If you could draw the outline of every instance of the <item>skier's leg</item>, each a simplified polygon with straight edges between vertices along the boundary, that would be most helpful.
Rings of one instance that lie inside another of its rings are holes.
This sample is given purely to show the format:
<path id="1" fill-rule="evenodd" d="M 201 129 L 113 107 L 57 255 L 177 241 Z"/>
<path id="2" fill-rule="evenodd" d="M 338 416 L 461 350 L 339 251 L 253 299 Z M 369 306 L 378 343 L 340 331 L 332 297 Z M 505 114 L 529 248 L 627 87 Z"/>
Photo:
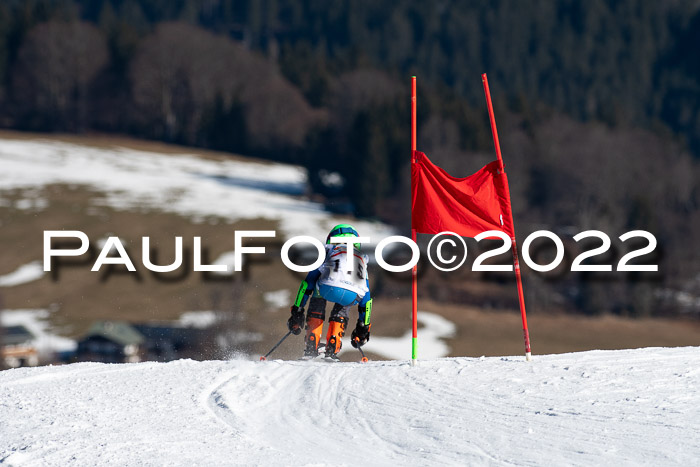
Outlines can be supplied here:
<path id="1" fill-rule="evenodd" d="M 332 309 L 329 321 L 329 327 L 327 332 L 326 357 L 334 357 L 340 350 L 342 346 L 342 337 L 344 336 L 349 312 L 349 306 L 343 306 L 336 303 Z"/>
<path id="2" fill-rule="evenodd" d="M 320 297 L 314 296 L 310 299 L 307 315 L 306 324 L 305 351 L 305 356 L 314 356 L 318 355 L 318 345 L 321 337 L 323 325 L 325 320 L 325 316 L 326 300 Z"/>

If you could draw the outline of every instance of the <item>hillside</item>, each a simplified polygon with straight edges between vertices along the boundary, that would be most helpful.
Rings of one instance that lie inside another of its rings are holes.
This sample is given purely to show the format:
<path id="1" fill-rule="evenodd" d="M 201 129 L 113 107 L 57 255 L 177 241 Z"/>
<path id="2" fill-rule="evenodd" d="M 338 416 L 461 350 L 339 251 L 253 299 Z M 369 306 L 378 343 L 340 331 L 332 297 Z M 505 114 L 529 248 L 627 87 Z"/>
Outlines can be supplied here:
<path id="1" fill-rule="evenodd" d="M 563 274 L 568 268 L 526 279 L 530 305 L 549 312 L 641 317 L 700 317 L 699 254 L 686 243 L 700 236 L 700 192 L 695 181 L 700 178 L 700 84 L 695 47 L 700 37 L 700 11 L 695 0 L 661 2 L 573 0 L 555 3 L 536 0 L 529 7 L 486 0 L 434 3 L 399 0 L 370 2 L 293 0 L 177 0 L 28 0 L 0 3 L 0 128 L 50 133 L 127 135 L 138 138 L 254 156 L 269 161 L 292 163 L 296 169 L 277 171 L 268 184 L 258 171 L 253 186 L 266 188 L 270 203 L 242 207 L 267 219 L 274 206 L 293 209 L 282 224 L 293 229 L 317 215 L 320 200 L 334 212 L 375 219 L 407 231 L 409 224 L 410 173 L 409 76 L 417 76 L 417 147 L 455 178 L 472 174 L 495 157 L 480 78 L 481 72 L 489 75 L 519 241 L 541 228 L 565 235 L 566 263 L 588 247 L 570 238 L 578 231 L 601 230 L 611 237 L 610 261 L 620 259 L 632 246 L 616 239 L 627 231 L 646 230 L 658 239 L 659 274 Z M 172 211 L 199 218 L 203 199 L 217 208 L 204 210 L 206 215 L 231 217 L 209 196 L 222 190 L 195 191 L 194 199 L 179 199 L 179 188 L 152 179 L 154 185 L 141 185 L 138 192 L 149 198 L 157 187 L 169 188 L 150 200 L 172 204 Z M 450 294 L 475 307 L 512 308 L 514 300 L 503 293 L 486 298 L 477 290 L 446 291 L 431 285 L 425 294 L 437 302 Z M 279 197 L 279 174 L 291 175 L 293 194 L 302 173 L 313 203 L 291 203 Z M 111 190 L 102 207 L 133 207 L 134 198 Z M 59 193 L 79 202 L 92 194 L 80 189 Z M 163 292 L 154 304 L 181 309 Z M 188 307 L 213 307 L 201 294 Z M 225 170 L 219 184 L 241 182 Z M 112 216 L 114 226 L 131 222 L 123 216 Z M 164 229 L 173 224 L 173 217 L 160 217 Z M 210 234 L 203 225 L 186 233 Z M 121 303 L 122 309 L 136 309 L 137 303 Z M 84 306 L 100 309 L 92 299 Z"/>
<path id="2" fill-rule="evenodd" d="M 152 363 L 109 365 L 88 363 L 0 372 L 0 463 L 11 465 L 216 465 L 227 464 L 288 465 L 458 465 L 693 465 L 700 455 L 700 353 L 696 347 L 605 351 L 539 356 L 529 364 L 520 357 L 443 359 L 422 361 L 414 368 L 405 361 L 330 364 L 292 361 L 177 361 L 165 364 Z"/>
<path id="3" fill-rule="evenodd" d="M 380 239 L 393 230 L 384 224 L 334 216 L 306 193 L 306 173 L 298 166 L 265 162 L 250 158 L 123 138 L 60 136 L 3 132 L 0 146 L 0 244 L 12 246 L 3 250 L 0 265 L 0 311 L 3 324 L 27 324 L 42 341 L 42 348 L 64 349 L 63 341 L 46 333 L 77 339 L 97 320 L 124 320 L 132 322 L 178 321 L 187 313 L 205 313 L 216 320 L 215 334 L 222 336 L 197 358 L 227 358 L 233 353 L 264 354 L 285 331 L 288 308 L 302 278 L 286 270 L 274 250 L 265 262 L 254 263 L 248 272 L 213 277 L 191 271 L 192 237 L 201 235 L 204 261 L 230 265 L 234 230 L 277 230 L 281 239 L 298 233 L 323 238 L 332 225 L 349 220 L 365 235 Z M 419 357 L 515 355 L 522 352 L 521 326 L 513 283 L 492 283 L 471 272 L 449 279 L 428 270 L 420 282 L 419 307 L 428 324 L 421 323 Z M 547 308 L 536 306 L 535 276 L 526 270 L 526 294 L 534 353 L 555 353 L 597 349 L 698 345 L 700 323 L 693 321 L 552 315 Z M 376 358 L 407 358 L 410 351 L 410 285 L 395 274 L 384 274 L 372 263 L 370 273 L 375 304 L 372 340 L 366 349 Z M 42 272 L 43 230 L 82 230 L 89 236 L 95 257 L 70 258 L 59 266 L 55 275 Z M 99 273 L 89 271 L 107 236 L 119 236 L 134 262 L 138 273 L 127 273 L 123 267 Z M 183 236 L 185 263 L 181 273 L 152 274 L 141 265 L 141 239 L 147 235 L 156 249 L 158 265 L 172 262 L 175 236 Z M 275 356 L 296 359 L 301 351 L 301 338 L 287 340 Z M 430 328 L 429 312 L 448 321 Z"/>
<path id="4" fill-rule="evenodd" d="M 3 250 L 0 260 L 0 314 L 4 310 L 40 310 L 60 334 L 78 337 L 97 319 L 148 321 L 176 320 L 189 311 L 209 311 L 218 315 L 220 327 L 229 331 L 233 324 L 237 334 L 267 332 L 266 323 L 253 314 L 272 313 L 289 306 L 300 279 L 281 264 L 278 249 L 282 242 L 293 235 L 311 235 L 323 240 L 331 226 L 349 219 L 336 217 L 306 195 L 306 173 L 301 167 L 205 151 L 185 152 L 184 148 L 113 138 L 66 138 L 3 132 L 0 147 L 0 243 L 12 246 Z M 87 233 L 92 251 L 80 257 L 55 264 L 52 273 L 43 273 L 43 232 L 47 230 L 78 230 Z M 270 242 L 269 255 L 242 273 L 233 273 L 232 260 L 235 230 L 275 230 L 278 236 Z M 119 236 L 137 270 L 131 274 L 122 267 L 105 267 L 98 273 L 90 269 L 108 236 Z M 149 237 L 155 264 L 168 264 L 173 261 L 175 240 L 178 236 L 183 238 L 183 266 L 171 274 L 152 274 L 142 264 L 142 237 Z M 194 273 L 192 263 L 193 237 L 201 237 L 203 264 L 227 265 L 229 274 Z M 351 219 L 363 235 L 380 239 L 393 231 L 384 224 Z"/>

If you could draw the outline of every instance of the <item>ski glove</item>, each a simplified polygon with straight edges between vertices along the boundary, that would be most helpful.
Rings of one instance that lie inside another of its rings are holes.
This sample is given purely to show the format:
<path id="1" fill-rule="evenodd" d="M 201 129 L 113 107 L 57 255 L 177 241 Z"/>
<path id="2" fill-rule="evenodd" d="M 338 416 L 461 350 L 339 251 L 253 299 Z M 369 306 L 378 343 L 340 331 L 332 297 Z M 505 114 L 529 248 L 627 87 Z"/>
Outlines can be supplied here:
<path id="1" fill-rule="evenodd" d="M 351 345 L 356 348 L 358 348 L 364 345 L 369 341 L 371 324 L 365 325 L 362 321 L 358 320 L 356 327 L 353 331 L 351 335 Z"/>
<path id="2" fill-rule="evenodd" d="M 304 326 L 304 309 L 296 306 L 291 306 L 291 315 L 287 323 L 288 328 L 292 333 L 296 335 L 300 334 Z"/>

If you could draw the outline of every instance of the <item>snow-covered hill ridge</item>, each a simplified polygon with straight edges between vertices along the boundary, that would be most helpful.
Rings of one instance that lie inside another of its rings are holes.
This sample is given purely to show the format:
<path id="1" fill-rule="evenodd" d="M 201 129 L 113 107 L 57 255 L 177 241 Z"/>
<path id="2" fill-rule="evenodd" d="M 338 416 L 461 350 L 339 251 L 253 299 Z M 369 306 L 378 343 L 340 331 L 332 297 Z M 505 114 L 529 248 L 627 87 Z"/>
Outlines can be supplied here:
<path id="1" fill-rule="evenodd" d="M 700 457 L 700 348 L 651 348 L 625 351 L 598 351 L 537 357 L 529 364 L 522 358 L 459 358 L 422 361 L 414 368 L 405 361 L 336 364 L 290 361 L 187 361 L 117 365 L 88 363 L 0 372 L 0 461 L 10 465 L 226 465 L 238 464 L 295 465 L 341 464 L 350 465 L 695 465 Z"/>
<path id="2" fill-rule="evenodd" d="M 60 184 L 85 187 L 103 195 L 92 203 L 120 210 L 153 210 L 175 213 L 200 223 L 212 216 L 234 222 L 243 219 L 257 219 L 264 218 L 277 221 L 282 231 L 281 236 L 308 235 L 323 238 L 337 220 L 319 204 L 308 200 L 303 196 L 307 187 L 307 174 L 302 167 L 278 163 L 261 163 L 257 161 L 236 159 L 214 160 L 195 154 L 168 154 L 117 147 L 109 148 L 63 142 L 49 139 L 24 140 L 4 137 L 0 142 L 0 206 L 10 207 L 12 203 L 1 196 L 4 190 L 25 190 L 28 198 L 15 201 L 15 208 L 41 210 L 50 206 L 41 196 L 41 189 L 47 185 Z M 375 237 L 374 243 L 394 231 L 387 226 L 378 222 L 356 221 L 355 225 L 363 235 Z"/>

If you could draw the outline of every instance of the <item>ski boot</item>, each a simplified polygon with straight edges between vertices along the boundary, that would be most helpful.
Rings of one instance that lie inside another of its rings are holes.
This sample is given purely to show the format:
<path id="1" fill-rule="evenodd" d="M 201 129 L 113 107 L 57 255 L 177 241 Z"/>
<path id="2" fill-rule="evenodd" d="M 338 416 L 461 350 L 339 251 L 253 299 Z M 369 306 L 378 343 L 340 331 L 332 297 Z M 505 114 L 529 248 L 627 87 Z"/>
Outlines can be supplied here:
<path id="1" fill-rule="evenodd" d="M 331 317 L 329 321 L 329 328 L 327 332 L 327 339 L 325 351 L 325 358 L 339 361 L 337 354 L 340 350 L 342 346 L 342 337 L 344 336 L 347 320 L 347 318 L 341 317 Z"/>
<path id="2" fill-rule="evenodd" d="M 319 342 L 322 332 L 325 317 L 321 314 L 309 311 L 307 315 L 304 358 L 309 359 L 317 357 L 318 353 Z"/>

